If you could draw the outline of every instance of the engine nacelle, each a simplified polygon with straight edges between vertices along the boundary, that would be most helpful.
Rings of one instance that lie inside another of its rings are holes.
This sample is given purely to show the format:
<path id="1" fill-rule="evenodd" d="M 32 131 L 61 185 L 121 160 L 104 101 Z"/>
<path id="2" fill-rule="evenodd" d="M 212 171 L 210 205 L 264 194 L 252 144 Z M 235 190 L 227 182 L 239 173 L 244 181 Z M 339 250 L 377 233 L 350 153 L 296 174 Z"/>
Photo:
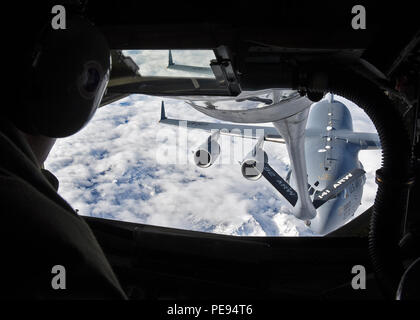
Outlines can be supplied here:
<path id="1" fill-rule="evenodd" d="M 220 154 L 220 150 L 221 150 L 220 146 L 217 141 L 219 137 L 219 133 L 217 130 L 213 135 L 209 136 L 207 140 L 194 151 L 194 159 L 195 163 L 198 167 L 205 168 L 210 167 L 216 160 Z"/>
<path id="2" fill-rule="evenodd" d="M 241 164 L 241 172 L 244 178 L 254 181 L 260 179 L 262 175 L 264 168 L 264 164 L 268 162 L 268 157 L 265 151 L 261 148 L 254 148 L 244 159 Z"/>

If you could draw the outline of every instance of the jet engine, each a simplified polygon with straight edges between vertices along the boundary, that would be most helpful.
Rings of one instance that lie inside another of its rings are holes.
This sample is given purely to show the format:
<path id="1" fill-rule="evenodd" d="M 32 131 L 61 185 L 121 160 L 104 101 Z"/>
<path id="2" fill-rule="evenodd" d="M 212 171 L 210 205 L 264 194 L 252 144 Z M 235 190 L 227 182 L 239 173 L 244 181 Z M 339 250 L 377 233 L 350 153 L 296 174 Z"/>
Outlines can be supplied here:
<path id="1" fill-rule="evenodd" d="M 194 151 L 194 159 L 195 163 L 198 167 L 205 168 L 209 167 L 215 162 L 217 158 L 220 154 L 220 146 L 217 141 L 219 137 L 219 130 L 208 137 L 208 138 L 203 144 L 198 147 L 196 151 Z"/>
<path id="2" fill-rule="evenodd" d="M 263 137 L 256 145 L 251 152 L 249 152 L 242 162 L 241 165 L 241 173 L 246 179 L 254 181 L 259 179 L 262 175 L 263 170 L 265 165 L 268 161 L 268 157 L 266 153 L 262 148 Z"/>

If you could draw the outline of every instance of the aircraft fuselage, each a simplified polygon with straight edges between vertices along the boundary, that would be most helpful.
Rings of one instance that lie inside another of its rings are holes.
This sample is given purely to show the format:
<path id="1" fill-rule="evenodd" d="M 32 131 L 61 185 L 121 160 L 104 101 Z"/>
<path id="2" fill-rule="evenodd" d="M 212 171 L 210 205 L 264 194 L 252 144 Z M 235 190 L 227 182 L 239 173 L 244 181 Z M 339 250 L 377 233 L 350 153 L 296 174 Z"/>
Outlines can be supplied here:
<path id="1" fill-rule="evenodd" d="M 305 151 L 308 176 L 309 192 L 312 198 L 326 188 L 354 169 L 363 167 L 358 158 L 358 154 L 361 146 L 348 141 L 345 137 L 353 133 L 352 117 L 348 109 L 342 102 L 323 100 L 312 106 L 309 115 L 305 135 Z M 364 175 L 351 183 L 341 192 L 317 209 L 317 216 L 310 221 L 310 229 L 319 234 L 325 234 L 332 231 L 347 222 L 354 214 L 361 202 L 365 180 Z"/>

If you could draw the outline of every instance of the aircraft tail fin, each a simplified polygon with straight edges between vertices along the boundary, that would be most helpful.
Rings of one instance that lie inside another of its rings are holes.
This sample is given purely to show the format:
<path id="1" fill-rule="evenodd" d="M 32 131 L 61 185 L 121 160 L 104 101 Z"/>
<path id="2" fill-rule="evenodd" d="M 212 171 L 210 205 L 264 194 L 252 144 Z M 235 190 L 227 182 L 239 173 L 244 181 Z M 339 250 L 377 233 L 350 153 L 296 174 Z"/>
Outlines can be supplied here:
<path id="1" fill-rule="evenodd" d="M 262 173 L 262 174 L 273 187 L 282 194 L 285 199 L 293 206 L 295 206 L 297 202 L 298 198 L 298 195 L 296 191 L 281 177 L 278 174 L 268 163 L 264 163 L 264 169 Z"/>
<path id="2" fill-rule="evenodd" d="M 359 178 L 365 174 L 364 169 L 356 168 L 341 177 L 322 191 L 317 191 L 314 196 L 313 204 L 316 209 L 334 197 L 341 192 L 351 183 L 355 182 Z"/>
<path id="3" fill-rule="evenodd" d="M 168 67 L 173 66 L 174 64 L 171 50 L 169 50 L 168 57 Z"/>
<path id="4" fill-rule="evenodd" d="M 161 121 L 167 119 L 165 111 L 164 101 L 162 101 L 161 106 L 161 115 L 160 119 Z"/>

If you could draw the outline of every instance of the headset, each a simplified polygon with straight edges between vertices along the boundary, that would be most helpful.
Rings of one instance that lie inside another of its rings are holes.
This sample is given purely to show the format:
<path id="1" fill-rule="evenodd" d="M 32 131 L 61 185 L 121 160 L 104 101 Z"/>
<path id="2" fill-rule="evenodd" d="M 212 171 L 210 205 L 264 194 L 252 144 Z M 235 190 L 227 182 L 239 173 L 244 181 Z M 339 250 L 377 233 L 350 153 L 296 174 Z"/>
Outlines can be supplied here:
<path id="1" fill-rule="evenodd" d="M 69 136 L 77 132 L 87 124 L 100 104 L 108 83 L 111 69 L 111 58 L 109 46 L 103 34 L 91 23 L 81 15 L 74 15 L 66 17 L 66 28 L 54 30 L 50 22 L 44 26 L 31 51 L 23 62 L 22 82 L 19 92 L 19 104 L 13 107 L 9 115 L 16 127 L 29 134 L 58 138 Z"/>

